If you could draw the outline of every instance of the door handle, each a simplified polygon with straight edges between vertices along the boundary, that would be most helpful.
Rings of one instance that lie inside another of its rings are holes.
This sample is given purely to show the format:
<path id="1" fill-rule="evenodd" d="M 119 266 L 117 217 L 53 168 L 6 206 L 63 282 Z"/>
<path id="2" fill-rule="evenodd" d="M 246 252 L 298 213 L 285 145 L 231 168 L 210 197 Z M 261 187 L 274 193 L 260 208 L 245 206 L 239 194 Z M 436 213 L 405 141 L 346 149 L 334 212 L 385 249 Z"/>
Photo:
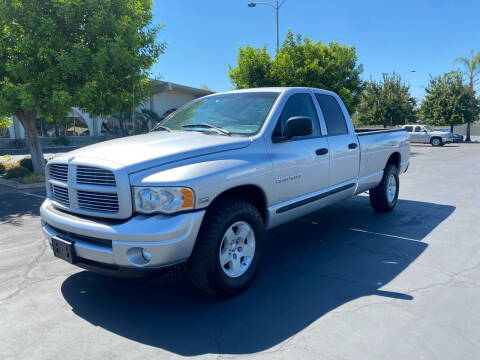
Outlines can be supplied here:
<path id="1" fill-rule="evenodd" d="M 349 149 L 356 149 L 358 145 L 357 143 L 350 143 L 348 146 Z"/>
<path id="2" fill-rule="evenodd" d="M 316 155 L 324 155 L 328 153 L 328 148 L 320 148 L 322 149 L 318 149 L 315 151 Z"/>

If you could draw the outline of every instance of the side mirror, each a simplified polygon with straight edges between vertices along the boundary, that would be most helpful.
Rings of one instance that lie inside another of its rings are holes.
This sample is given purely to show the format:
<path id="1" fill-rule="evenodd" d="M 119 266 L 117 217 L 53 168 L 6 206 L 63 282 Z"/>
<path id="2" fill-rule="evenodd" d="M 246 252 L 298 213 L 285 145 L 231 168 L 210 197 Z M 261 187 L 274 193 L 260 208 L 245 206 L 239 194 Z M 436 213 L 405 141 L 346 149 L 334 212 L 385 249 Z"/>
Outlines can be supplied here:
<path id="1" fill-rule="evenodd" d="M 292 117 L 288 119 L 284 127 L 283 134 L 284 137 L 289 138 L 296 136 L 307 136 L 312 134 L 313 130 L 313 125 L 311 117 L 301 116 L 295 116 L 297 117 Z"/>

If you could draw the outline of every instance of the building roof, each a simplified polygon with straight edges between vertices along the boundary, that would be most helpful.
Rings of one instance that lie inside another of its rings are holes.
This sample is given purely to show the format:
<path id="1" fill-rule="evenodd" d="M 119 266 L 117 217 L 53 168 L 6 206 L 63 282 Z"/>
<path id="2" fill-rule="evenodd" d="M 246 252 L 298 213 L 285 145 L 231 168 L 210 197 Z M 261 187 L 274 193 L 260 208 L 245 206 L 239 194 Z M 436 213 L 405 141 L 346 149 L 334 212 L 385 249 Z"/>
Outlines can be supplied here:
<path id="1" fill-rule="evenodd" d="M 197 88 L 192 87 L 171 82 L 164 81 L 158 80 L 151 80 L 155 87 L 154 93 L 157 93 L 167 91 L 172 91 L 174 90 L 186 92 L 199 96 L 203 96 L 213 94 L 214 92 L 210 90 Z"/>

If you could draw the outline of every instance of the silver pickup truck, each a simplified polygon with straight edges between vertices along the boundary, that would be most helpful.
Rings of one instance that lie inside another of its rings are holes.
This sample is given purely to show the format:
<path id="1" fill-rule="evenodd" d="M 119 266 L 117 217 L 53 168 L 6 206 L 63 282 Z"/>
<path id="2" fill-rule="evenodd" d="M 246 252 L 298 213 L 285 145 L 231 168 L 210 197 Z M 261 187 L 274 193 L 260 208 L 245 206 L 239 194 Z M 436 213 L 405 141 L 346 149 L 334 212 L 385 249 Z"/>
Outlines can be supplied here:
<path id="1" fill-rule="evenodd" d="M 454 142 L 454 136 L 451 132 L 435 130 L 428 126 L 424 125 L 404 125 L 402 128 L 409 133 L 411 143 L 422 143 L 427 144 L 429 143 L 433 146 L 442 146 L 449 143 Z"/>
<path id="2" fill-rule="evenodd" d="M 348 197 L 368 190 L 372 207 L 379 212 L 391 211 L 396 206 L 399 189 L 399 175 L 408 169 L 410 146 L 408 134 L 403 130 L 355 130 L 345 106 L 335 93 L 312 88 L 261 88 L 220 93 L 197 99 L 185 105 L 160 123 L 148 134 L 113 140 L 82 148 L 51 160 L 46 167 L 47 198 L 41 207 L 42 226 L 56 257 L 93 271 L 124 276 L 140 275 L 183 262 L 194 284 L 208 293 L 225 296 L 233 294 L 247 287 L 254 277 L 260 262 L 264 231 L 317 210 Z"/>

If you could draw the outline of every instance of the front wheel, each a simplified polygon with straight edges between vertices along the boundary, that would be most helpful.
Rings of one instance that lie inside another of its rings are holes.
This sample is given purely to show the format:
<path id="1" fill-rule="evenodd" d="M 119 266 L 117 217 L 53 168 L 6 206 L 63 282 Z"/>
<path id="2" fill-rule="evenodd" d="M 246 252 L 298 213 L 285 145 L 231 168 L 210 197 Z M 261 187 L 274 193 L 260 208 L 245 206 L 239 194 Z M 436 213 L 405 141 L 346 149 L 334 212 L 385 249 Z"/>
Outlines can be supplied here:
<path id="1" fill-rule="evenodd" d="M 385 168 L 384 173 L 382 180 L 378 186 L 370 190 L 369 194 L 371 206 L 378 212 L 388 212 L 393 210 L 396 205 L 398 201 L 399 187 L 399 177 L 398 170 L 396 166 L 390 164 Z"/>
<path id="2" fill-rule="evenodd" d="M 432 138 L 430 142 L 431 142 L 431 145 L 435 147 L 440 146 L 444 145 L 443 144 L 443 142 L 441 138 L 433 137 L 435 138 Z"/>
<path id="3" fill-rule="evenodd" d="M 260 262 L 264 224 L 261 216 L 256 208 L 251 204 L 242 200 L 226 199 L 220 201 L 208 210 L 193 252 L 187 266 L 190 277 L 195 286 L 208 293 L 218 296 L 231 296 L 247 288 L 253 280 Z"/>

